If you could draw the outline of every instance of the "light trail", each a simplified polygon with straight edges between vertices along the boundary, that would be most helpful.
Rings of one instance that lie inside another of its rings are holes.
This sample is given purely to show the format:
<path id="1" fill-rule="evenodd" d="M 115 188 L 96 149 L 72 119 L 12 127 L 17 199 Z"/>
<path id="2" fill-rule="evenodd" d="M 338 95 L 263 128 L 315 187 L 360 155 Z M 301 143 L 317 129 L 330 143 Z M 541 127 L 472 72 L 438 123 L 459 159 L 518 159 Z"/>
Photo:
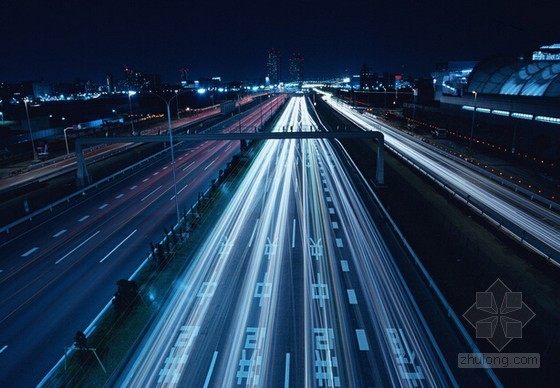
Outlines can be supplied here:
<path id="1" fill-rule="evenodd" d="M 121 386 L 278 386 L 293 384 L 300 386 L 451 386 L 456 382 L 399 271 L 392 256 L 331 144 L 322 140 L 266 141 L 214 228 L 196 252 L 188 270 L 174 285 L 175 290 L 117 383 Z M 307 130 L 315 126 L 303 98 L 291 98 L 275 129 Z M 296 229 L 302 242 L 294 247 Z"/>
<path id="2" fill-rule="evenodd" d="M 554 252 L 556 257 L 560 257 L 560 215 L 541 206 L 497 183 L 469 168 L 413 140 L 408 136 L 381 122 L 360 114 L 345 104 L 336 103 L 330 95 L 320 92 L 327 103 L 334 109 L 352 121 L 362 129 L 370 131 L 374 130 L 381 131 L 385 137 L 386 144 L 454 190 L 479 203 L 502 218 L 502 222 L 506 220 L 510 222 L 522 231 L 533 236 L 549 248 L 549 252 L 543 252 L 546 256 Z"/>

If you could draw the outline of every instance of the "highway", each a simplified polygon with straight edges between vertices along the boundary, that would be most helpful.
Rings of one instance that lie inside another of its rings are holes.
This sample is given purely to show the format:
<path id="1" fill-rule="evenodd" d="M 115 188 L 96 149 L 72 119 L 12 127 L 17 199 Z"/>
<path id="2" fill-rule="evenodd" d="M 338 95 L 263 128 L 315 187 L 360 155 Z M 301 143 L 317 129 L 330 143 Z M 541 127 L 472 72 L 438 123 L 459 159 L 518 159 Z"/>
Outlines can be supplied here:
<path id="1" fill-rule="evenodd" d="M 419 304 L 411 291 L 396 263 L 392 247 L 383 237 L 354 181 L 332 143 L 324 140 L 268 140 L 262 147 L 228 206 L 193 257 L 190 267 L 175 283 L 175 290 L 116 382 L 117 386 L 206 387 L 229 386 L 291 387 L 456 386 L 460 383 L 481 386 L 490 382 L 478 371 L 456 379 L 456 356 L 462 345 L 454 343 L 457 336 L 440 311 L 432 317 L 447 327 L 434 334 Z M 294 131 L 316 129 L 303 97 L 291 98 L 275 129 Z M 438 303 L 429 295 L 427 303 L 433 308 Z"/>
<path id="2" fill-rule="evenodd" d="M 175 223 L 176 217 L 169 157 L 164 157 L 99 191 L 90 193 L 82 200 L 36 218 L 30 223 L 18 226 L 0 237 L 0 328 L 0 386 L 34 387 L 63 355 L 63 347 L 72 345 L 76 331 L 85 329 L 116 291 L 116 281 L 122 278 L 129 278 L 148 255 L 150 242 L 158 242 L 163 234 L 163 229 Z M 188 208 L 196 201 L 198 193 L 207 189 L 211 181 L 239 149 L 239 143 L 230 141 L 208 142 L 197 144 L 181 144 L 176 151 L 177 190 L 180 206 Z M 252 130 L 261 123 L 261 110 L 255 109 L 233 127 L 225 130 Z M 284 96 L 278 96 L 265 101 L 262 113 L 268 115 L 280 107 Z"/>
<path id="3" fill-rule="evenodd" d="M 369 116 L 363 115 L 345 104 L 338 102 L 330 95 L 322 93 L 324 100 L 334 109 L 363 129 L 368 131 L 377 130 L 384 134 L 387 146 L 391 148 L 450 188 L 455 192 L 461 193 L 463 197 L 482 206 L 490 212 L 495 214 L 496 222 L 505 226 L 511 225 L 512 231 L 528 240 L 531 236 L 539 243 L 537 247 L 544 256 L 553 258 L 560 266 L 560 215 L 492 180 L 430 147 L 413 137 L 395 129 L 384 123 Z"/>

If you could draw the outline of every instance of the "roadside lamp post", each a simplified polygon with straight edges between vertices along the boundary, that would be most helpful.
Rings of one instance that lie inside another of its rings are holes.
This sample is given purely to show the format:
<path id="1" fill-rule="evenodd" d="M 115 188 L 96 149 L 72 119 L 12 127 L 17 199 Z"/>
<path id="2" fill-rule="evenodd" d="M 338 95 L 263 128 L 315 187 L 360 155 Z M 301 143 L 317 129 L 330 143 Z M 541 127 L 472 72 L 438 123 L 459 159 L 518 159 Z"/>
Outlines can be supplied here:
<path id="1" fill-rule="evenodd" d="M 33 151 L 34 160 L 37 160 L 38 158 L 36 148 L 35 150 L 33 135 L 31 127 L 29 112 L 28 105 L 28 99 L 26 98 L 25 97 L 23 101 L 24 101 L 27 118 L 28 128 L 29 130 L 31 143 Z"/>
<path id="2" fill-rule="evenodd" d="M 472 118 L 471 129 L 469 141 L 469 151 L 472 151 L 473 140 L 474 132 L 475 120 L 476 108 L 476 104 L 478 92 L 477 91 L 473 91 L 474 99 L 473 109 Z"/>
<path id="3" fill-rule="evenodd" d="M 384 90 L 384 108 L 386 111 L 387 107 L 387 103 L 386 105 L 387 99 L 387 90 L 384 85 L 383 87 L 382 85 L 382 87 Z"/>
<path id="4" fill-rule="evenodd" d="M 178 96 L 178 90 L 175 90 L 176 109 L 177 111 L 177 117 L 178 121 L 180 119 L 179 104 L 177 96 Z"/>
<path id="5" fill-rule="evenodd" d="M 151 92 L 149 93 L 159 98 L 166 104 L 168 124 L 168 129 L 170 145 L 171 152 L 172 170 L 175 203 L 177 220 L 177 224 L 181 223 L 180 222 L 180 218 L 177 189 L 176 176 L 175 162 L 174 153 L 173 134 L 171 120 L 170 105 L 174 98 L 175 99 L 180 95 L 187 92 L 187 89 L 173 95 L 170 99 L 166 99 L 158 94 Z"/>
<path id="6" fill-rule="evenodd" d="M 412 116 L 413 123 L 415 122 L 415 118 L 416 104 L 416 98 L 418 93 L 418 89 L 413 89 L 413 118 Z"/>
<path id="7" fill-rule="evenodd" d="M 131 97 L 132 96 L 136 94 L 136 91 L 130 91 L 129 89 L 128 94 L 128 96 L 130 112 L 131 132 L 132 130 L 131 134 L 134 135 L 134 124 L 132 116 L 132 112 Z"/>
<path id="8" fill-rule="evenodd" d="M 68 127 L 64 129 L 64 133 L 65 143 L 66 147 L 67 155 L 69 155 L 69 147 L 67 135 L 67 130 L 72 129 L 74 128 L 72 127 Z"/>

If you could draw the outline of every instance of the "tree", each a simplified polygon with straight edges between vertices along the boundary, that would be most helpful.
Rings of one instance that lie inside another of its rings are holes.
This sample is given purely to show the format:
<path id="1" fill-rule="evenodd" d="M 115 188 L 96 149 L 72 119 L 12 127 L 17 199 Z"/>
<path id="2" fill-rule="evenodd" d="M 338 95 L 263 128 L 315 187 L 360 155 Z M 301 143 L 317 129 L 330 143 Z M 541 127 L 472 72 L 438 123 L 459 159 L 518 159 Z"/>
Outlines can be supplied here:
<path id="1" fill-rule="evenodd" d="M 114 295 L 112 302 L 115 308 L 118 313 L 123 313 L 127 311 L 133 307 L 135 301 L 138 294 L 138 287 L 136 283 L 137 282 L 121 279 L 116 283 L 117 287 L 117 291 Z"/>

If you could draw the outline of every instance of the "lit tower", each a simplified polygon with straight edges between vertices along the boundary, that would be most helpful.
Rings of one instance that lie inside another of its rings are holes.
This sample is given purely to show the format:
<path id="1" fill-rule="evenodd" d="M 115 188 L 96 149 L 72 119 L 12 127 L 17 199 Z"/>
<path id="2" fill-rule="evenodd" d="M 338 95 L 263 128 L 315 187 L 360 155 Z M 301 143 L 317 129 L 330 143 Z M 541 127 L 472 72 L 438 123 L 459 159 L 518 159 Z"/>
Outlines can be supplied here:
<path id="1" fill-rule="evenodd" d="M 273 48 L 268 51 L 267 56 L 266 71 L 266 75 L 270 81 L 271 84 L 278 84 L 280 80 L 280 55 L 279 51 Z"/>
<path id="2" fill-rule="evenodd" d="M 299 54 L 294 54 L 290 57 L 289 62 L 289 68 L 292 82 L 302 82 L 304 77 L 304 58 Z"/>

